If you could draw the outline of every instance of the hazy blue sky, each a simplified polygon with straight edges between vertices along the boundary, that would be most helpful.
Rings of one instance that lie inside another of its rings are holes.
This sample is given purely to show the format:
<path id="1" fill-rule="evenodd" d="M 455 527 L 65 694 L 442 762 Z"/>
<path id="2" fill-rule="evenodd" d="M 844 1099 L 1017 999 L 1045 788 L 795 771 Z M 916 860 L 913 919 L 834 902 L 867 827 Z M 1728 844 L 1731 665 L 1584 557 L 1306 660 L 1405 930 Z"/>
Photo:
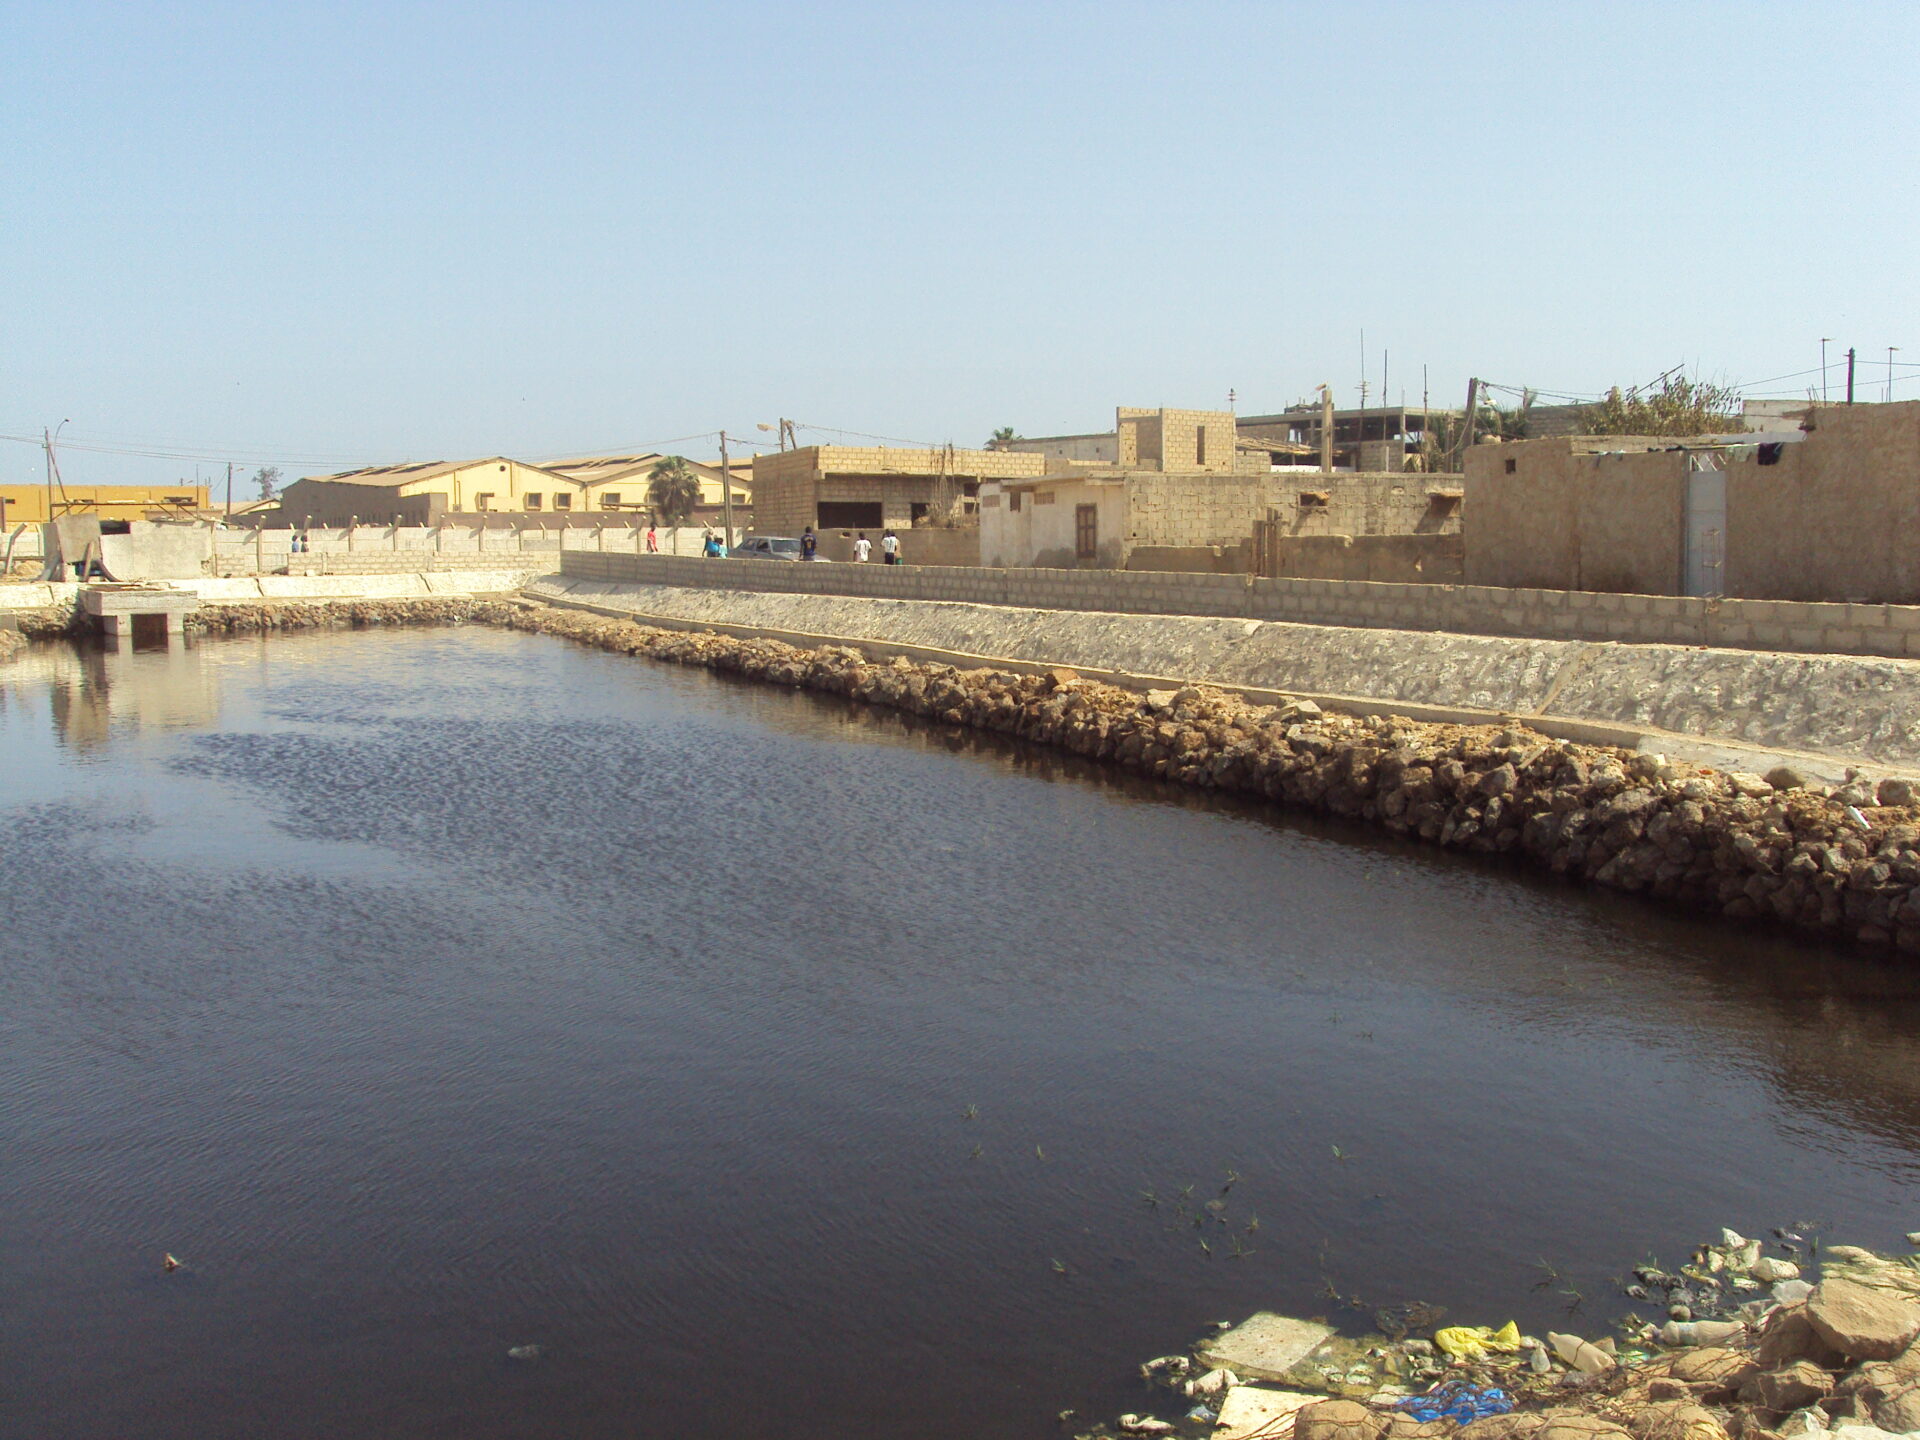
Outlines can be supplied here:
<path id="1" fill-rule="evenodd" d="M 24 436 L 66 418 L 70 480 L 168 480 L 195 468 L 183 460 L 92 453 L 88 443 L 283 466 L 291 475 L 391 459 L 639 448 L 779 418 L 908 439 L 976 444 L 1001 423 L 1031 434 L 1106 428 L 1115 404 L 1280 408 L 1327 378 L 1345 405 L 1357 400 L 1364 326 L 1371 385 L 1389 351 L 1388 393 L 1458 403 L 1469 375 L 1577 394 L 1685 364 L 1758 393 L 1796 393 L 1827 335 L 1861 348 L 1865 397 L 1881 396 L 1889 343 L 1920 380 L 1920 4 L 1304 4 L 112 5 L 13 1 L 4 31 L 6 345 L 0 359 L 0 432 Z M 38 450 L 0 443 L 0 479 L 37 477 Z"/>

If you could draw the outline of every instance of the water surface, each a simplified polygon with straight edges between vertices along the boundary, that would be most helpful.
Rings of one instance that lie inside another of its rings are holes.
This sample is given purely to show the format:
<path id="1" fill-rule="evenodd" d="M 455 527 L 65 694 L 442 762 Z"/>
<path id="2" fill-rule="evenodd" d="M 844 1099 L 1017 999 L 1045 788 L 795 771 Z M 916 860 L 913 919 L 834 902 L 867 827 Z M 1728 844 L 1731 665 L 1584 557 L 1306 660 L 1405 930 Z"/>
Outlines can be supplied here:
<path id="1" fill-rule="evenodd" d="M 1424 1299 L 1460 1322 L 1602 1327 L 1610 1275 L 1718 1232 L 1806 1220 L 1870 1245 L 1920 1225 L 1920 1003 L 1900 972 L 1524 877 L 1514 870 L 1119 777 L 1052 755 L 803 695 L 509 633 L 457 630 L 288 636 L 128 654 L 39 648 L 0 682 L 0 1277 L 0 1433 L 48 1439 L 253 1437 L 1052 1436 L 1055 1411 L 1135 1408 L 1137 1362 L 1261 1306 L 1365 1328 L 1363 1306 Z M 1180 1213 L 1222 1193 L 1224 1222 Z"/>

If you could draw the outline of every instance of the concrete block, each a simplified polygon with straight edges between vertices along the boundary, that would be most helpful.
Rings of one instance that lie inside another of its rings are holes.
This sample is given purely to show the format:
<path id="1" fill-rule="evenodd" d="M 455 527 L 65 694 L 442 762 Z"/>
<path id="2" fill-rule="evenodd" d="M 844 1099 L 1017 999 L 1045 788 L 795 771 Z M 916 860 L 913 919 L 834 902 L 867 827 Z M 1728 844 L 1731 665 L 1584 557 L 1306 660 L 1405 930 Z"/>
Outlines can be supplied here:
<path id="1" fill-rule="evenodd" d="M 1272 1436 L 1283 1432 L 1283 1422 L 1307 1405 L 1326 1399 L 1325 1395 L 1246 1385 L 1232 1387 L 1221 1402 L 1211 1440 L 1251 1440 L 1255 1437 Z"/>
<path id="2" fill-rule="evenodd" d="M 1196 1352 L 1212 1366 L 1229 1369 L 1246 1378 L 1280 1380 L 1335 1334 L 1332 1327 L 1263 1311 L 1255 1314 L 1245 1322 L 1202 1343 Z"/>

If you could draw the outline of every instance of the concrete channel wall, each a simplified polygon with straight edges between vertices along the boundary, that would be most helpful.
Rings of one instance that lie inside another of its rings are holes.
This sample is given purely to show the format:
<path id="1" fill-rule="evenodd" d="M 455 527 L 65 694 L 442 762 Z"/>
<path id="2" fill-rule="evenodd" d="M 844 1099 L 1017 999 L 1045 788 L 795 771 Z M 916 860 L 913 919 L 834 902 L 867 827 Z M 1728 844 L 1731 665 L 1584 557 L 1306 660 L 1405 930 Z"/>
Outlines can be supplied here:
<path id="1" fill-rule="evenodd" d="M 623 584 L 564 575 L 537 578 L 523 592 L 535 598 L 673 626 L 772 636 L 797 644 L 856 643 L 872 653 L 945 660 L 959 665 L 1066 666 L 1121 684 L 1204 682 L 1249 692 L 1305 696 L 1353 713 L 1399 713 L 1413 718 L 1484 721 L 1512 715 L 1565 738 L 1684 753 L 1731 768 L 1752 768 L 1751 752 L 1826 758 L 1825 770 L 1836 774 L 1847 762 L 1896 768 L 1920 763 L 1920 663 L 1899 660 L 1370 629 L 1189 615 L 1150 615 L 937 601 L 799 594 L 670 584 Z M 725 571 L 810 572 L 817 567 L 742 561 Z"/>
<path id="2" fill-rule="evenodd" d="M 813 565 L 747 560 L 712 561 L 665 555 L 633 555 L 570 550 L 560 557 L 562 575 L 584 581 L 947 602 L 1145 615 L 1217 616 L 1359 628 L 1871 656 L 1920 658 L 1920 606 L 1744 600 L 1209 574 L 1076 569 Z"/>

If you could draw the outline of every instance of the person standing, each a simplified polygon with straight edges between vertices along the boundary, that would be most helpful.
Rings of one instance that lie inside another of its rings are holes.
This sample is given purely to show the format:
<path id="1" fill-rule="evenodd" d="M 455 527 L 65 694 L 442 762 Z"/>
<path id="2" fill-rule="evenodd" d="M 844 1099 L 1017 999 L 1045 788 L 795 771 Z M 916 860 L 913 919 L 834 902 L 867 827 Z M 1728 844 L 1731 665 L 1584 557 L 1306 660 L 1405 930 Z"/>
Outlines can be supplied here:
<path id="1" fill-rule="evenodd" d="M 895 531 L 890 528 L 883 533 L 881 544 L 884 564 L 897 565 L 902 563 L 900 556 L 900 541 Z"/>
<path id="2" fill-rule="evenodd" d="M 654 523 L 650 521 L 645 537 L 647 553 L 658 553 L 659 548 L 656 528 Z"/>
<path id="3" fill-rule="evenodd" d="M 871 543 L 863 532 L 859 532 L 853 546 L 856 563 L 868 563 L 871 551 Z"/>
<path id="4" fill-rule="evenodd" d="M 817 551 L 817 538 L 811 525 L 804 528 L 801 540 L 801 561 L 812 561 L 816 559 Z"/>

